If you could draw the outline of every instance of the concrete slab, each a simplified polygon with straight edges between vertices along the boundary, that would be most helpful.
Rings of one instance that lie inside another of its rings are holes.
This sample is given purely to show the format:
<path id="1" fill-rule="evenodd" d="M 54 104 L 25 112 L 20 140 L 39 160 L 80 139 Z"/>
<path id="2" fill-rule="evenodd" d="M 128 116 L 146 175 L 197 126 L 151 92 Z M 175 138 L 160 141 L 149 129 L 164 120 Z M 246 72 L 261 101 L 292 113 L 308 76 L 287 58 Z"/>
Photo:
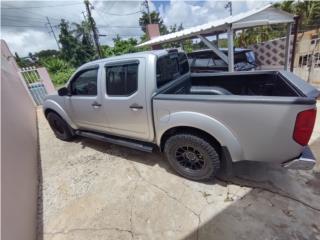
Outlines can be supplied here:
<path id="1" fill-rule="evenodd" d="M 38 111 L 38 117 L 42 178 L 42 191 L 39 218 L 40 223 L 39 238 L 48 240 L 83 239 L 277 239 L 320 239 L 320 176 L 319 165 L 313 171 L 288 171 L 275 166 L 253 163 L 240 163 L 235 166 L 235 176 L 231 178 L 220 178 L 208 183 L 191 182 L 175 174 L 161 154 L 149 154 L 114 145 L 83 138 L 79 138 L 72 142 L 64 142 L 55 138 L 41 111 Z M 320 158 L 320 143 L 319 134 L 312 139 L 311 146 Z M 320 122 L 318 117 L 318 127 Z"/>

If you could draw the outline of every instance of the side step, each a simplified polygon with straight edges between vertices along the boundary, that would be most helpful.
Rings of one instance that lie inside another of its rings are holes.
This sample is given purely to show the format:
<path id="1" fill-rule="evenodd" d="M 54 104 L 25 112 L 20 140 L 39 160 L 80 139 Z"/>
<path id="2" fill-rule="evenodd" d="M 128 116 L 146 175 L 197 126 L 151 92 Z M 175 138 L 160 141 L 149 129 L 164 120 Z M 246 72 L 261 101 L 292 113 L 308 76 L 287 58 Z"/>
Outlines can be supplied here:
<path id="1" fill-rule="evenodd" d="M 114 144 L 115 144 L 123 146 L 142 151 L 147 152 L 153 152 L 154 148 L 154 145 L 150 143 L 146 143 L 141 141 L 133 140 L 109 135 L 91 132 L 78 130 L 77 129 L 76 134 L 80 136 L 89 138 Z"/>

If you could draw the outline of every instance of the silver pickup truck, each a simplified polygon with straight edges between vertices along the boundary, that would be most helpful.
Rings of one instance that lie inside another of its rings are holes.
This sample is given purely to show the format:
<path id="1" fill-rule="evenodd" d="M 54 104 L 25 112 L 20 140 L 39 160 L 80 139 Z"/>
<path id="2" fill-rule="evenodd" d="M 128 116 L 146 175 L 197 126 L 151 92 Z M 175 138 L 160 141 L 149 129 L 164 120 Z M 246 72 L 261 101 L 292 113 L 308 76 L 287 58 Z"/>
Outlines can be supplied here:
<path id="1" fill-rule="evenodd" d="M 43 105 L 45 115 L 56 136 L 63 140 L 70 140 L 77 135 L 96 139 L 150 152 L 156 149 L 163 151 L 172 167 L 184 177 L 195 180 L 206 180 L 214 177 L 222 166 L 232 166 L 232 163 L 244 160 L 267 162 L 281 165 L 288 168 L 303 169 L 310 169 L 315 165 L 315 160 L 307 145 L 313 130 L 316 114 L 316 99 L 319 95 L 319 91 L 291 73 L 282 71 L 262 71 L 227 73 L 206 73 L 190 74 L 188 62 L 185 53 L 174 49 L 134 53 L 90 62 L 80 67 L 73 75 L 65 87 L 58 90 L 58 94 L 47 97 Z"/>

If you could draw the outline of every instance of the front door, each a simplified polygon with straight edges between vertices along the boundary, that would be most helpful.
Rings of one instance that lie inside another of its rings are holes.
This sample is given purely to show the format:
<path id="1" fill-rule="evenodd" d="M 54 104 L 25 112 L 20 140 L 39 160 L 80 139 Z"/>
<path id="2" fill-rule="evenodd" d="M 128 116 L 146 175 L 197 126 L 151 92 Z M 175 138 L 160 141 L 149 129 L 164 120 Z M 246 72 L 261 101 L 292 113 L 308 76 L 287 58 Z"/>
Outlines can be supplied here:
<path id="1" fill-rule="evenodd" d="M 107 120 L 103 112 L 103 108 L 101 102 L 101 92 L 98 87 L 98 76 L 100 71 L 101 75 L 101 70 L 99 71 L 99 67 L 96 65 L 79 71 L 73 78 L 68 86 L 71 96 L 67 96 L 65 100 L 66 108 L 68 113 L 72 120 L 80 129 L 84 129 L 103 130 L 105 125 L 107 125 Z"/>
<path id="2" fill-rule="evenodd" d="M 105 92 L 103 101 L 103 105 L 106 111 L 108 122 L 108 126 L 115 135 L 130 137 L 142 140 L 147 140 L 149 137 L 149 133 L 148 114 L 146 102 L 146 91 L 145 87 L 146 83 L 145 74 L 145 64 L 144 59 L 139 59 L 135 60 L 131 60 L 114 63 L 106 64 L 104 73 L 105 83 Z"/>

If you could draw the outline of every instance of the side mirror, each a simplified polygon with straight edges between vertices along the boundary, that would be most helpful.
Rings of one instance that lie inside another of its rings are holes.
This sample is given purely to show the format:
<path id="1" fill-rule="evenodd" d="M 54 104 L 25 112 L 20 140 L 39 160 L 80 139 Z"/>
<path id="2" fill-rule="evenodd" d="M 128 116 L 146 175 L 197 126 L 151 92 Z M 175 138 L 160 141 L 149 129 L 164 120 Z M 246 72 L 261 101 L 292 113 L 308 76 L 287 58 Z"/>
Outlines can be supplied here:
<path id="1" fill-rule="evenodd" d="M 61 96 L 65 96 L 69 95 L 69 91 L 68 88 L 64 87 L 60 88 L 58 91 L 58 95 Z"/>

